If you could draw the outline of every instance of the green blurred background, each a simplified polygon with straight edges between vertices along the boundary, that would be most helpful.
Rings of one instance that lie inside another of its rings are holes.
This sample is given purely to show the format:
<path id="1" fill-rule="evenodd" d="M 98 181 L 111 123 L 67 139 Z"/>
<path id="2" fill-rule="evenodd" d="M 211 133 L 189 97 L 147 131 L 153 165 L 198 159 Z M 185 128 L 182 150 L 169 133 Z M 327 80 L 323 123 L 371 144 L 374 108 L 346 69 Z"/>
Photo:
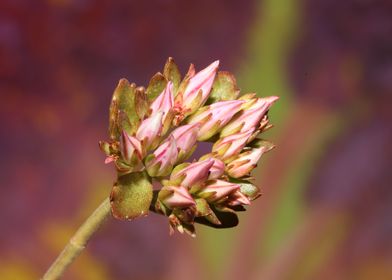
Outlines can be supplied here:
<path id="1" fill-rule="evenodd" d="M 106 165 L 96 142 L 107 137 L 108 107 L 112 91 L 121 77 L 146 86 L 150 77 L 161 68 L 168 56 L 173 56 L 184 73 L 191 62 L 200 69 L 216 59 L 221 59 L 221 69 L 233 72 L 243 93 L 256 91 L 260 96 L 279 95 L 281 100 L 269 112 L 275 127 L 264 136 L 278 145 L 274 151 L 265 155 L 254 174 L 264 194 L 240 215 L 240 225 L 233 229 L 217 230 L 198 225 L 196 240 L 179 234 L 169 237 L 167 220 L 154 214 L 130 223 L 111 220 L 93 238 L 88 247 L 67 272 L 65 279 L 366 279 L 392 279 L 392 145 L 392 1 L 348 0 L 182 1 L 178 0 L 138 1 L 50 0 L 45 1 L 3 0 L 0 4 L 0 123 L 2 128 L 0 181 L 2 193 L 0 197 L 0 279 L 38 279 L 83 220 L 110 191 L 116 173 Z"/>

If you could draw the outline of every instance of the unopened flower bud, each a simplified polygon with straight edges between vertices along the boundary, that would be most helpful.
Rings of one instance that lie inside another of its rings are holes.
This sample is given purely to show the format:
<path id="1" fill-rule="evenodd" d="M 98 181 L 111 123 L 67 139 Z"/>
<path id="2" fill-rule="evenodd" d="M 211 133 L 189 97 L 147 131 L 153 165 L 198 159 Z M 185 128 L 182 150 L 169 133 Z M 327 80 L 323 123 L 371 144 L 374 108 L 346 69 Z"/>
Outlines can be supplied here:
<path id="1" fill-rule="evenodd" d="M 183 208 L 192 206 L 196 205 L 194 200 L 185 187 L 181 186 L 164 186 L 160 191 L 158 195 L 158 199 L 167 207 L 170 209 L 177 208 Z"/>
<path id="2" fill-rule="evenodd" d="M 261 120 L 271 106 L 279 97 L 274 96 L 263 98 L 257 98 L 255 102 L 251 99 L 252 105 L 242 109 L 240 114 L 228 123 L 222 130 L 220 136 L 223 137 L 236 133 L 246 131 L 250 129 L 257 129 L 260 125 Z"/>
<path id="3" fill-rule="evenodd" d="M 155 113 L 143 121 L 138 129 L 136 133 L 136 138 L 140 140 L 142 144 L 142 145 L 146 151 L 156 148 L 156 147 L 159 143 L 160 138 L 162 131 L 163 125 L 162 123 L 164 112 L 160 111 Z"/>
<path id="4" fill-rule="evenodd" d="M 194 75 L 194 76 L 190 78 L 188 83 L 184 91 L 176 100 L 182 103 L 181 105 L 186 115 L 188 115 L 194 112 L 201 106 L 205 103 L 209 96 L 214 79 L 219 65 L 219 61 L 215 61 L 207 67 Z"/>
<path id="5" fill-rule="evenodd" d="M 182 164 L 175 168 L 172 173 L 170 177 L 170 182 L 174 182 L 190 189 L 193 187 L 197 187 L 208 179 L 210 173 L 209 172 L 210 168 L 214 165 L 214 160 L 208 159 L 200 162 L 195 162 L 188 164 L 189 163 Z"/>
<path id="6" fill-rule="evenodd" d="M 150 106 L 151 115 L 153 115 L 159 112 L 163 112 L 162 120 L 163 126 L 163 130 L 162 134 L 167 133 L 165 132 L 169 129 L 172 119 L 173 121 L 174 115 L 174 107 L 173 84 L 170 80 L 166 86 L 164 90 L 162 92 L 153 102 Z"/>
<path id="7" fill-rule="evenodd" d="M 230 100 L 228 101 L 224 101 L 218 102 L 202 108 L 193 115 L 192 115 L 188 121 L 191 124 L 196 123 L 200 123 L 201 127 L 198 133 L 198 140 L 201 141 L 207 140 L 217 133 L 223 126 L 225 126 L 240 109 L 244 101 L 240 100 Z"/>
<path id="8" fill-rule="evenodd" d="M 250 205 L 251 203 L 248 197 L 238 190 L 237 191 L 230 194 L 228 198 L 225 202 L 226 205 L 231 206 L 246 205 Z"/>
<path id="9" fill-rule="evenodd" d="M 208 181 L 207 184 L 195 195 L 205 198 L 208 202 L 213 203 L 218 201 L 224 198 L 229 196 L 231 193 L 235 192 L 240 189 L 240 185 L 222 180 L 211 180 L 213 181 Z"/>
<path id="10" fill-rule="evenodd" d="M 261 147 L 259 148 L 254 148 L 248 151 L 244 152 L 240 154 L 227 166 L 227 170 L 226 170 L 228 174 L 229 175 L 234 178 L 239 178 L 244 176 L 250 173 L 257 165 L 257 163 L 263 153 L 267 151 L 265 147 Z"/>
<path id="11" fill-rule="evenodd" d="M 196 146 L 197 134 L 200 126 L 198 123 L 194 123 L 196 124 L 184 125 L 179 127 L 172 131 L 171 134 L 175 139 L 177 144 L 178 149 L 179 147 L 179 152 L 177 162 L 183 161 L 184 160 L 190 156 Z"/>
<path id="12" fill-rule="evenodd" d="M 202 160 L 210 159 L 214 161 L 214 162 L 209 171 L 210 173 L 208 179 L 209 180 L 217 179 L 221 177 L 224 173 L 225 169 L 225 164 L 220 160 L 216 158 L 215 158 L 213 154 L 207 154 L 205 155 L 198 160 L 200 161 L 204 161 Z"/>
<path id="13" fill-rule="evenodd" d="M 233 159 L 236 155 L 238 155 L 243 148 L 246 144 L 249 138 L 252 135 L 253 131 L 252 129 L 241 133 L 238 133 L 224 137 L 219 140 L 213 145 L 212 152 L 217 154 L 217 157 L 224 161 L 224 162 L 228 162 Z"/>
<path id="14" fill-rule="evenodd" d="M 143 158 L 143 153 L 141 144 L 138 139 L 134 137 L 129 135 L 124 131 L 123 130 L 121 135 L 120 142 L 120 150 L 123 160 L 131 166 L 135 166 L 140 163 Z"/>
<path id="15" fill-rule="evenodd" d="M 145 165 L 148 173 L 151 177 L 161 176 L 165 176 L 169 175 L 177 159 L 178 154 L 176 142 L 173 136 L 169 136 L 169 138 L 156 149 L 153 154 L 147 156 L 145 161 Z"/>

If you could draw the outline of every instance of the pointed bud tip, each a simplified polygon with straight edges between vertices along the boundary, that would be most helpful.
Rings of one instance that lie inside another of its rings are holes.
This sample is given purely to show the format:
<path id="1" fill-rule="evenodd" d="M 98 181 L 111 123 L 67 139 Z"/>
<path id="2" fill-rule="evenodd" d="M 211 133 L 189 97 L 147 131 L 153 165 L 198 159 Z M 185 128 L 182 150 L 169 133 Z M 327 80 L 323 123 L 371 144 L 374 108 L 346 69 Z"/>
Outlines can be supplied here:
<path id="1" fill-rule="evenodd" d="M 280 98 L 277 96 L 269 96 L 271 97 L 267 97 L 265 98 L 268 103 L 272 104 Z"/>

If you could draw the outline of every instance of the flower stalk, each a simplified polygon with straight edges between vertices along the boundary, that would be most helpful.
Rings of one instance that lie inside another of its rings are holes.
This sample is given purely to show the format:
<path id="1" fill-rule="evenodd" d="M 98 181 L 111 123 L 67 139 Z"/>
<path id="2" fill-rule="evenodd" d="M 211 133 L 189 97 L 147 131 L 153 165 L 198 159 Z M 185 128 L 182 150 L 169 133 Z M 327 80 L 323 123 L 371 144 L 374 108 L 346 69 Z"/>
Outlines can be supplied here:
<path id="1" fill-rule="evenodd" d="M 68 267 L 80 254 L 86 246 L 89 240 L 93 234 L 97 231 L 110 215 L 110 203 L 109 198 L 106 198 L 100 205 L 86 220 L 80 227 L 73 236 L 60 254 L 46 272 L 42 278 L 42 280 L 52 280 L 59 279 L 63 274 Z"/>

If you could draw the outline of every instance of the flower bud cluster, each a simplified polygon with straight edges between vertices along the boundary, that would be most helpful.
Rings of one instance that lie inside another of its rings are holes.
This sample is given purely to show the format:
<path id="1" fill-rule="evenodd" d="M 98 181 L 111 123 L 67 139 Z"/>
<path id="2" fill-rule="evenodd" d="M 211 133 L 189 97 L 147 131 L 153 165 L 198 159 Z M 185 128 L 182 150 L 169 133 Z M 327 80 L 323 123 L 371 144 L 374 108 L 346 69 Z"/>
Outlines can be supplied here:
<path id="1" fill-rule="evenodd" d="M 267 113 L 270 107 L 279 98 L 275 97 L 258 98 L 255 94 L 245 94 L 237 99 L 238 91 L 231 95 L 219 87 L 218 79 L 228 72 L 218 72 L 219 60 L 197 73 L 192 65 L 181 83 L 178 78 L 168 75 L 162 78 L 164 85 L 158 93 L 151 93 L 159 84 L 150 85 L 147 89 L 139 88 L 131 102 L 133 110 L 120 109 L 116 102 L 118 97 L 113 97 L 112 106 L 111 125 L 114 136 L 110 142 L 100 142 L 100 146 L 107 156 L 106 163 L 114 162 L 119 174 L 128 174 L 134 172 L 146 172 L 149 177 L 159 182 L 163 187 L 155 193 L 156 197 L 151 208 L 155 211 L 168 216 L 171 231 L 176 230 L 194 235 L 194 222 L 199 221 L 216 227 L 225 226 L 220 219 L 223 213 L 233 213 L 239 210 L 244 210 L 243 206 L 260 195 L 258 188 L 250 182 L 250 173 L 256 166 L 262 154 L 270 150 L 273 145 L 256 137 L 262 132 L 271 127 L 268 120 Z M 184 163 L 195 151 L 197 143 L 203 141 L 214 142 L 211 151 L 196 161 Z M 211 103 L 208 99 L 213 96 L 217 102 Z M 158 76 L 149 83 L 157 83 Z M 168 64 L 173 65 L 173 60 L 169 59 Z"/>

